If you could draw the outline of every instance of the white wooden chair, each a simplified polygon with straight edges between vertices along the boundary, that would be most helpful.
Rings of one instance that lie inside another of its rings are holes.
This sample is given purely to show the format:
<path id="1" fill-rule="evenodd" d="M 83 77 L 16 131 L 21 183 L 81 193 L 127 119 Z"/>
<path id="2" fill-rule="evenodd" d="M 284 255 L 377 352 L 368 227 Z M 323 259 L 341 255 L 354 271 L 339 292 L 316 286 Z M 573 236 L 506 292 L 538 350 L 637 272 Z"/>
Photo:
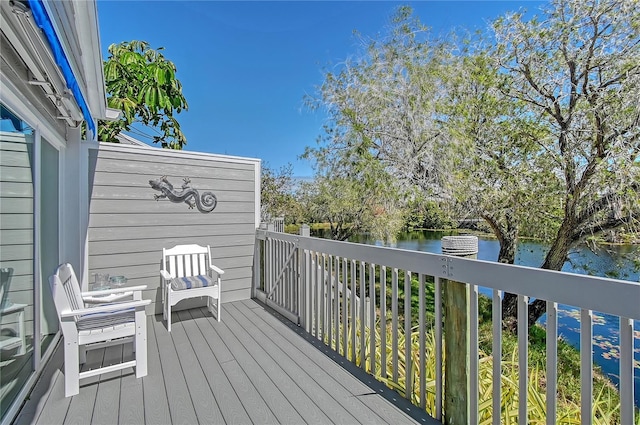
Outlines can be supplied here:
<path id="1" fill-rule="evenodd" d="M 142 292 L 147 286 L 138 286 L 104 291 L 80 292 L 80 287 L 73 268 L 70 264 L 61 264 L 49 280 L 64 340 L 64 357 L 65 397 L 79 394 L 79 381 L 85 378 L 134 366 L 137 378 L 147 376 L 147 343 L 145 306 L 150 304 L 151 300 L 142 300 Z M 86 350 L 130 341 L 132 338 L 134 343 L 135 360 L 108 366 L 79 373 L 79 364 L 86 362 Z M 88 307 L 82 297 L 115 294 L 122 291 L 133 291 L 134 301 Z"/>
<path id="2" fill-rule="evenodd" d="M 162 280 L 163 317 L 167 322 L 167 329 L 171 333 L 171 308 L 181 300 L 206 296 L 208 300 L 208 308 L 214 315 L 212 301 L 216 299 L 216 318 L 220 322 L 221 314 L 221 277 L 225 272 L 211 263 L 210 246 L 205 247 L 192 244 L 190 245 L 178 245 L 169 249 L 163 248 L 162 268 L 160 272 Z"/>
<path id="3" fill-rule="evenodd" d="M 18 346 L 17 355 L 22 355 L 26 354 L 25 321 L 25 310 L 28 304 L 14 303 L 10 302 L 8 298 L 9 292 L 9 284 L 13 270 L 12 268 L 0 268 L 0 316 L 11 315 L 16 315 L 17 319 L 14 325 L 17 325 L 17 331 L 14 337 L 6 337 L 0 340 L 0 350 L 11 349 Z"/>

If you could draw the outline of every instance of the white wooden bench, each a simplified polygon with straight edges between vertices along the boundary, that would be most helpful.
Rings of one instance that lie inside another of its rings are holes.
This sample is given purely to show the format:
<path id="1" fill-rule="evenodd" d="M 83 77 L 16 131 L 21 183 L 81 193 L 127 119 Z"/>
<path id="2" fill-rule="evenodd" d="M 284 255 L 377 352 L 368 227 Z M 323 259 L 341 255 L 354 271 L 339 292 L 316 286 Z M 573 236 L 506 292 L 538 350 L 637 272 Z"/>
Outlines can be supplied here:
<path id="1" fill-rule="evenodd" d="M 178 245 L 169 249 L 163 248 L 162 268 L 160 272 L 162 280 L 163 317 L 167 322 L 167 329 L 171 333 L 171 308 L 181 300 L 206 296 L 208 300 L 208 308 L 213 314 L 213 305 L 211 301 L 215 300 L 216 309 L 215 316 L 220 322 L 221 314 L 221 277 L 225 272 L 211 263 L 210 246 L 205 247 L 192 244 L 190 245 Z"/>

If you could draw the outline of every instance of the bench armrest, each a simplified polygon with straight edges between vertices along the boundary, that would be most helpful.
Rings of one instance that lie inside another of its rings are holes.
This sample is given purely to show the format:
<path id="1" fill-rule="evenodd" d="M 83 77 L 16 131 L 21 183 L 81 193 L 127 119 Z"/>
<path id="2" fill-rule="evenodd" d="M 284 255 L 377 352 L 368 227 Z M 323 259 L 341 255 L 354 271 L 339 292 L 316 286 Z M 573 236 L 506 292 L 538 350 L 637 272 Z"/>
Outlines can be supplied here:
<path id="1" fill-rule="evenodd" d="M 170 273 L 165 270 L 160 270 L 160 274 L 161 276 L 165 281 L 169 281 L 173 279 L 173 277 Z"/>
<path id="2" fill-rule="evenodd" d="M 60 313 L 60 317 L 63 318 L 75 316 L 80 315 L 100 313 L 113 313 L 129 309 L 144 307 L 150 304 L 151 300 L 147 299 L 143 300 L 129 302 L 112 304 L 106 305 L 102 305 L 90 308 L 86 308 L 74 310 L 70 310 L 64 311 Z"/>
<path id="3" fill-rule="evenodd" d="M 116 295 L 121 293 L 130 292 L 141 291 L 147 289 L 147 285 L 137 285 L 139 286 L 126 287 L 122 287 L 110 289 L 101 290 L 84 292 L 80 293 L 82 297 L 91 297 L 111 295 Z"/>
<path id="4" fill-rule="evenodd" d="M 209 268 L 215 272 L 219 275 L 223 275 L 225 273 L 224 270 L 221 269 L 214 265 L 210 262 L 209 264 Z"/>

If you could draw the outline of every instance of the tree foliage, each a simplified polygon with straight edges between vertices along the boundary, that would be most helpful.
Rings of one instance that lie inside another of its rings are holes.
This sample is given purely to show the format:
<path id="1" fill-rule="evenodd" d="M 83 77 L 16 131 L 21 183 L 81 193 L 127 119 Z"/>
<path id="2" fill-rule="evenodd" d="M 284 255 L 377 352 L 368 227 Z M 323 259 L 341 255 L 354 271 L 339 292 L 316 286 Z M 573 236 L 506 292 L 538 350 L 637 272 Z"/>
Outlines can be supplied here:
<path id="1" fill-rule="evenodd" d="M 162 148 L 181 149 L 187 143 L 186 139 L 175 116 L 183 110 L 187 110 L 188 106 L 182 92 L 182 85 L 176 77 L 176 68 L 173 62 L 166 59 L 162 53 L 163 47 L 153 50 L 145 41 L 133 41 L 109 45 L 109 55 L 104 64 L 104 69 L 108 106 L 122 111 L 120 119 L 115 121 L 99 121 L 99 141 L 117 142 L 116 136 L 123 131 L 130 131 L 135 123 L 140 123 L 151 128 L 156 134 L 151 137 L 154 143 L 161 143 Z"/>
<path id="2" fill-rule="evenodd" d="M 632 1 L 624 0 L 595 1 L 553 0 L 545 10 L 543 19 L 524 20 L 521 14 L 511 14 L 494 22 L 496 64 L 511 77 L 508 86 L 503 87 L 503 96 L 524 103 L 530 116 L 535 117 L 548 128 L 549 137 L 538 139 L 538 157 L 543 158 L 556 180 L 544 186 L 556 196 L 561 205 L 558 228 L 551 241 L 551 246 L 541 267 L 554 270 L 561 269 L 572 246 L 589 236 L 621 226 L 636 224 L 640 210 L 639 184 L 640 180 L 640 108 L 637 101 L 640 96 L 640 17 Z M 544 312 L 544 301 L 538 300 L 530 309 L 530 324 Z"/>
<path id="3" fill-rule="evenodd" d="M 332 240 L 346 240 L 359 233 L 367 233 L 376 240 L 387 241 L 395 241 L 396 236 L 405 223 L 405 204 L 402 200 L 402 190 L 395 178 L 387 173 L 378 161 L 358 155 L 354 155 L 348 150 L 307 149 L 303 157 L 315 161 L 316 173 L 314 180 L 303 185 L 301 200 L 310 221 L 329 223 Z"/>
<path id="4" fill-rule="evenodd" d="M 366 42 L 363 53 L 345 62 L 338 72 L 328 72 L 316 98 L 308 101 L 312 107 L 325 109 L 330 118 L 325 137 L 316 152 L 330 159 L 338 151 L 357 169 L 361 164 L 380 163 L 384 172 L 398 179 L 405 194 L 419 188 L 424 199 L 451 205 L 462 216 L 473 214 L 486 220 L 501 243 L 499 261 L 513 264 L 519 235 L 545 238 L 551 246 L 541 268 L 560 270 L 572 246 L 597 233 L 636 223 L 640 209 L 640 106 L 640 17 L 631 0 L 552 0 L 540 16 L 528 19 L 521 13 L 509 14 L 496 20 L 491 30 L 470 41 L 434 40 L 406 6 L 398 10 L 388 37 Z M 531 306 L 531 322 L 542 314 L 542 300 Z"/>
<path id="5" fill-rule="evenodd" d="M 290 163 L 283 166 L 278 169 L 271 168 L 268 164 L 263 163 L 261 171 L 261 220 L 267 222 L 277 217 L 284 217 L 286 224 L 299 222 L 301 211 L 296 192 L 296 185 L 293 176 L 293 167 Z"/>
<path id="6" fill-rule="evenodd" d="M 307 100 L 312 108 L 326 110 L 331 122 L 326 127 L 324 143 L 317 151 L 329 155 L 339 151 L 351 156 L 354 164 L 360 164 L 361 160 L 375 159 L 381 163 L 385 171 L 409 186 L 417 186 L 431 196 L 446 197 L 449 186 L 449 175 L 450 159 L 439 123 L 442 117 L 438 109 L 440 105 L 442 78 L 449 62 L 449 56 L 446 45 L 427 40 L 428 32 L 419 21 L 411 17 L 411 8 L 403 7 L 398 10 L 389 37 L 381 40 L 363 40 L 364 54 L 346 60 L 339 73 L 327 72 L 317 98 Z"/>
<path id="7" fill-rule="evenodd" d="M 634 8 L 634 2 L 626 0 L 592 1 L 554 0 L 546 10 L 544 18 L 525 21 L 520 14 L 509 15 L 495 22 L 497 64 L 512 77 L 509 85 L 503 88 L 503 95 L 524 103 L 530 115 L 535 117 L 548 128 L 550 136 L 539 140 L 539 156 L 547 158 L 550 169 L 560 179 L 556 194 L 563 206 L 559 227 L 542 267 L 557 270 L 564 264 L 570 246 L 590 235 L 636 221 L 638 211 L 638 182 L 640 178 L 640 108 L 637 101 L 640 95 L 640 16 Z"/>

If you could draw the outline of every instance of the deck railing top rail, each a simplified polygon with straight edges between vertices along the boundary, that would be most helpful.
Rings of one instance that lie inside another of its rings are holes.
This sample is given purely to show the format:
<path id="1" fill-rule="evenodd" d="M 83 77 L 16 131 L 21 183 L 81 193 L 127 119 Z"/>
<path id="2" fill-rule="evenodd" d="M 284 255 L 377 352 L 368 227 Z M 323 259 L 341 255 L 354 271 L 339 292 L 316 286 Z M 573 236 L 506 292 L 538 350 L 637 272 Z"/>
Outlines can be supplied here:
<path id="1" fill-rule="evenodd" d="M 493 262 L 378 246 L 336 241 L 303 236 L 258 230 L 257 237 L 260 241 L 269 238 L 296 243 L 299 249 L 334 255 L 374 264 L 385 265 L 422 274 L 449 279 L 465 283 L 546 300 L 552 300 L 559 303 L 623 317 L 640 320 L 640 282 L 636 282 L 546 270 L 530 267 L 497 263 Z"/>

